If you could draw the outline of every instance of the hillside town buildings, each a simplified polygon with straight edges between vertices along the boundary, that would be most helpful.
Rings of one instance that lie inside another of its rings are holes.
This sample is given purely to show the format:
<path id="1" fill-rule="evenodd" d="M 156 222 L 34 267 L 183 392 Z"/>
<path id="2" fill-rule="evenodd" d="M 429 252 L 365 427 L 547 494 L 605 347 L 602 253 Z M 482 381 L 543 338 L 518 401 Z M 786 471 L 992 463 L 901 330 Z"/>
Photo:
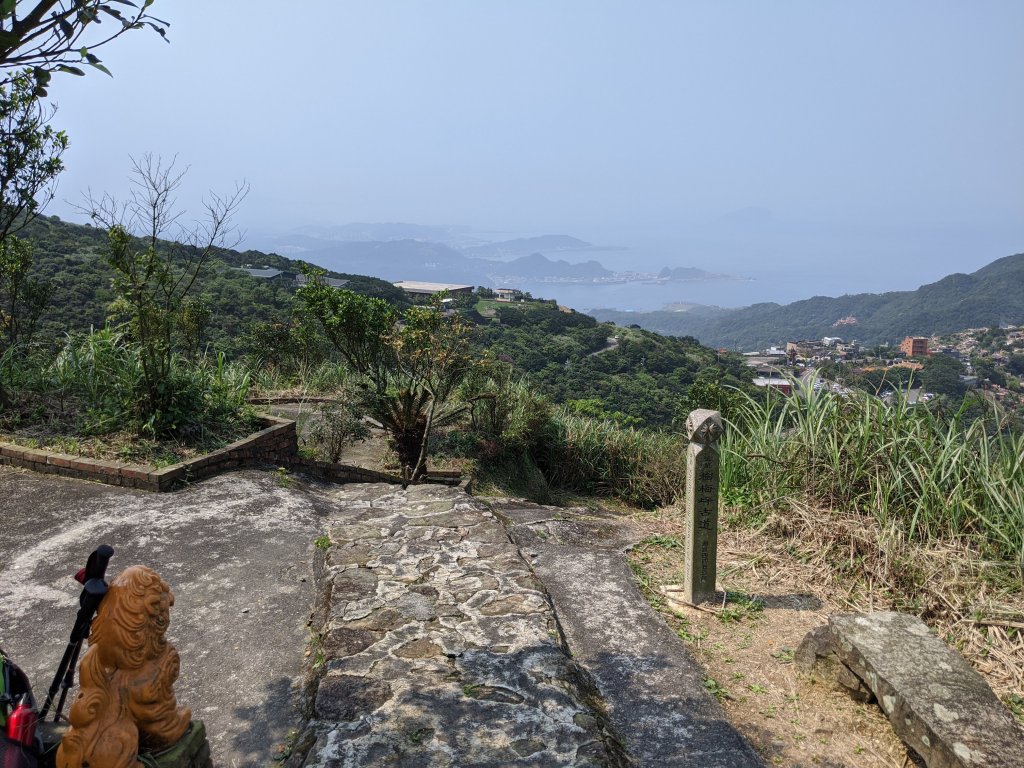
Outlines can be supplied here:
<path id="1" fill-rule="evenodd" d="M 929 356 L 929 340 L 925 337 L 916 337 L 908 336 L 900 343 L 900 350 L 905 353 L 907 357 L 925 357 Z"/>

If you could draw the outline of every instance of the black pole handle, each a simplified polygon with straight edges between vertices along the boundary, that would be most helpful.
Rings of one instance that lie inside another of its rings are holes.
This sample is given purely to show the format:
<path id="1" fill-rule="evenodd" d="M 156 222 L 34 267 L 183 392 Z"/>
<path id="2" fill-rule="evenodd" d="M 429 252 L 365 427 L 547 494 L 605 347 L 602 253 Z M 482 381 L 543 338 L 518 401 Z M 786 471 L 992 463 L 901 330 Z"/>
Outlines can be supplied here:
<path id="1" fill-rule="evenodd" d="M 105 544 L 100 546 L 89 555 L 85 570 L 85 580 L 96 579 L 104 580 L 106 568 L 115 550 L 110 546 Z"/>
<path id="2" fill-rule="evenodd" d="M 67 646 L 40 713 L 40 720 L 44 719 L 52 705 L 58 689 L 62 689 L 60 702 L 54 713 L 54 720 L 58 719 L 69 688 L 73 685 L 75 668 L 83 641 L 89 635 L 92 619 L 107 591 L 107 586 L 104 580 L 105 572 L 114 551 L 109 545 L 104 544 L 100 546 L 89 555 L 86 566 L 77 578 L 81 579 L 84 585 L 79 600 L 80 606 Z"/>

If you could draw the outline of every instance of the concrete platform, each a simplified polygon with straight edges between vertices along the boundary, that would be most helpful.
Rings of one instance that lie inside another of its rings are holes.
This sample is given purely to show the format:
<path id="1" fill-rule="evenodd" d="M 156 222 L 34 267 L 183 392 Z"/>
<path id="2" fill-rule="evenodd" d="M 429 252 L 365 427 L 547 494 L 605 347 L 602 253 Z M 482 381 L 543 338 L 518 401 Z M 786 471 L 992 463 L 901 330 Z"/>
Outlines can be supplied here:
<path id="1" fill-rule="evenodd" d="M 313 597 L 311 562 L 315 539 L 322 531 L 323 500 L 298 483 L 283 488 L 273 473 L 250 470 L 226 474 L 172 494 L 154 494 L 0 467 L 0 548 L 9 555 L 0 564 L 0 644 L 29 674 L 37 698 L 44 697 L 65 648 L 76 615 L 81 587 L 72 578 L 94 547 L 107 542 L 116 550 L 108 571 L 111 577 L 128 565 L 143 564 L 154 568 L 170 585 L 175 596 L 168 637 L 181 654 L 182 668 L 176 691 L 180 703 L 205 722 L 217 766 L 265 765 L 299 720 L 293 685 L 301 675 L 308 632 L 306 625 Z"/>

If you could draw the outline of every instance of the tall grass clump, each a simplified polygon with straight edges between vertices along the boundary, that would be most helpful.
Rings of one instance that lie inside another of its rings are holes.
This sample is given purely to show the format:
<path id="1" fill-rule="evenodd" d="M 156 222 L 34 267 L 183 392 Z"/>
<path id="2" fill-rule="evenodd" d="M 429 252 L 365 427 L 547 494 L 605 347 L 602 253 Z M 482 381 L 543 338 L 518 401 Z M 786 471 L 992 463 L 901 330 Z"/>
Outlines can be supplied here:
<path id="1" fill-rule="evenodd" d="M 551 485 L 588 494 L 612 496 L 642 507 L 670 505 L 684 489 L 686 468 L 686 442 L 677 434 L 654 432 L 632 427 L 624 427 L 613 422 L 576 415 L 560 410 L 554 412 L 537 457 L 538 465 Z"/>
<path id="2" fill-rule="evenodd" d="M 842 395 L 809 392 L 804 396 L 761 400 L 745 395 L 723 442 L 723 484 L 727 491 L 740 490 L 754 501 L 747 514 L 754 519 L 782 499 L 792 498 L 815 505 L 872 516 L 883 530 L 893 529 L 909 540 L 923 542 L 940 539 L 967 543 L 985 555 L 1024 566 L 1024 441 L 1021 434 L 988 433 L 983 419 L 969 422 L 956 415 L 946 420 L 904 398 L 889 404 L 861 392 Z"/>
<path id="3" fill-rule="evenodd" d="M 143 408 L 145 386 L 140 348 L 121 330 L 106 328 L 85 334 L 68 335 L 53 358 L 41 354 L 21 361 L 14 383 L 20 395 L 20 405 L 6 416 L 12 427 L 26 414 L 54 433 L 87 437 L 129 432 L 148 438 L 166 438 L 197 443 L 225 438 L 255 423 L 255 415 L 246 402 L 252 378 L 242 367 L 228 362 L 222 354 L 189 359 L 175 355 L 166 380 L 162 383 L 164 408 L 152 413 Z"/>
<path id="4" fill-rule="evenodd" d="M 312 363 L 301 362 L 289 367 L 255 357 L 246 360 L 246 365 L 251 374 L 253 390 L 262 396 L 277 395 L 295 396 L 298 400 L 310 396 L 318 396 L 329 395 L 351 383 L 354 377 L 353 372 L 343 364 L 332 361 L 323 361 Z"/>
<path id="5" fill-rule="evenodd" d="M 584 416 L 554 406 L 528 382 L 509 371 L 492 370 L 485 380 L 470 380 L 461 395 L 469 404 L 469 422 L 465 430 L 448 435 L 449 442 L 467 443 L 469 450 L 460 445 L 464 455 L 476 457 L 478 477 L 488 483 L 547 504 L 565 492 L 618 498 L 634 505 L 649 507 L 671 504 L 684 489 L 686 443 L 680 436 L 627 427 L 612 421 Z"/>

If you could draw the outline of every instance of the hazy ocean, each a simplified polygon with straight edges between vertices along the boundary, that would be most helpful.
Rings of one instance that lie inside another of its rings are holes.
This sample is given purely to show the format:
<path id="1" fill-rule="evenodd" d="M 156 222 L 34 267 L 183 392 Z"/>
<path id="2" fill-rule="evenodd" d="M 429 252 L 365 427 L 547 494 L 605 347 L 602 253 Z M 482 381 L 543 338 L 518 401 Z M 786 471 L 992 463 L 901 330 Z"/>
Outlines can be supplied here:
<path id="1" fill-rule="evenodd" d="M 652 312 L 677 301 L 733 308 L 764 302 L 784 304 L 812 297 L 913 290 L 955 272 L 970 273 L 997 258 L 1020 251 L 1020 236 L 997 231 L 987 234 L 928 231 L 871 233 L 869 238 L 860 233 L 766 231 L 761 233 L 712 237 L 644 238 L 632 233 L 607 236 L 594 241 L 629 245 L 627 250 L 547 252 L 548 258 L 576 262 L 595 260 L 614 271 L 634 271 L 656 273 L 665 266 L 686 266 L 745 279 L 643 284 L 586 285 L 531 282 L 517 286 L 537 296 L 557 299 L 560 303 L 583 311 L 599 308 Z"/>
<path id="2" fill-rule="evenodd" d="M 629 311 L 652 311 L 661 309 L 667 304 L 681 302 L 730 307 L 744 306 L 765 300 L 766 295 L 785 297 L 784 286 L 772 286 L 762 281 L 709 280 L 696 282 L 678 282 L 663 284 L 628 283 L 609 285 L 590 285 L 541 282 L 523 282 L 515 286 L 537 297 L 556 299 L 559 303 L 584 312 L 600 308 L 608 308 Z M 795 294 L 791 299 L 775 299 L 782 303 L 803 297 Z"/>
<path id="3" fill-rule="evenodd" d="M 595 260 L 614 271 L 634 271 L 657 273 L 664 266 L 692 266 L 712 273 L 728 275 L 737 279 L 714 279 L 663 283 L 571 284 L 536 281 L 524 281 L 511 286 L 526 290 L 535 296 L 556 299 L 561 304 L 583 311 L 604 308 L 643 312 L 659 310 L 671 303 L 692 303 L 733 308 L 764 302 L 788 303 L 818 295 L 841 295 L 845 293 L 878 290 L 867 286 L 873 282 L 853 275 L 831 263 L 792 263 L 783 266 L 778 259 L 765 258 L 756 266 L 731 265 L 724 259 L 680 256 L 674 249 L 653 246 L 619 251 L 588 251 L 549 253 L 548 258 L 576 262 Z M 883 286 L 881 290 L 893 290 L 892 284 Z"/>

